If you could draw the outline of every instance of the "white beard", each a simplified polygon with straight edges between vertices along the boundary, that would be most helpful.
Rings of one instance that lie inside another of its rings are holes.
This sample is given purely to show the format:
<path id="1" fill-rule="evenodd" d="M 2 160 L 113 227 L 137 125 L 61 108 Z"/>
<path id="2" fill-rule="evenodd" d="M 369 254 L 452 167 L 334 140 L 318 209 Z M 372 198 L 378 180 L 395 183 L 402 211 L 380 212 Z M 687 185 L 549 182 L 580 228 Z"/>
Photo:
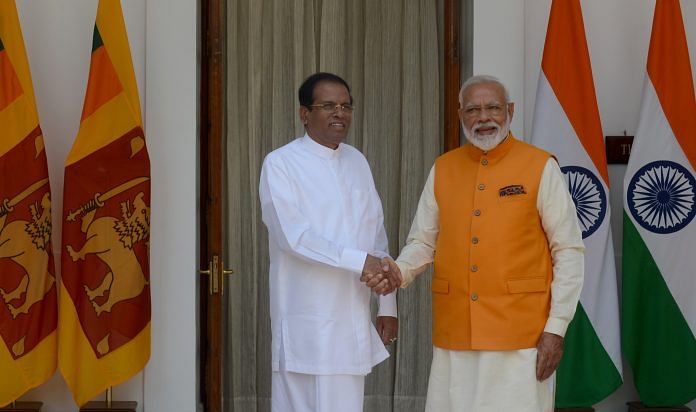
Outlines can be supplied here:
<path id="1" fill-rule="evenodd" d="M 478 124 L 473 126 L 471 130 L 470 130 L 463 126 L 463 130 L 466 138 L 470 142 L 475 146 L 484 151 L 490 151 L 503 141 L 508 136 L 510 125 L 510 117 L 508 116 L 504 124 L 501 126 L 492 121 Z M 492 136 L 484 136 L 479 134 L 477 130 L 483 127 L 496 127 L 496 134 Z"/>

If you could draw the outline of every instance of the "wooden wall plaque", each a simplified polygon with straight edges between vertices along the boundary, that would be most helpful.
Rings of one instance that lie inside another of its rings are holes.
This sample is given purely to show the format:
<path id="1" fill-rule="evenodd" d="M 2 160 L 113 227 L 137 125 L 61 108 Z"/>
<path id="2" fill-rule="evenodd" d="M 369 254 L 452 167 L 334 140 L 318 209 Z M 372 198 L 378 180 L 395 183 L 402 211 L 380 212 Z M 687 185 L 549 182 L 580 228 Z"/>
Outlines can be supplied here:
<path id="1" fill-rule="evenodd" d="M 606 136 L 605 144 L 608 164 L 627 164 L 633 141 L 634 136 Z"/>

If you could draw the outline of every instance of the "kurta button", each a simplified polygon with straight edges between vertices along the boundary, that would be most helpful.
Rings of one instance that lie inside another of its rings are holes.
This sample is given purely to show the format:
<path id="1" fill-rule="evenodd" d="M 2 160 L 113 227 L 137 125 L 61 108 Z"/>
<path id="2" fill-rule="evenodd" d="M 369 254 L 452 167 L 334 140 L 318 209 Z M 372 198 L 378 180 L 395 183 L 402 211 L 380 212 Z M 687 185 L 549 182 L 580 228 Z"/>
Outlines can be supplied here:
<path id="1" fill-rule="evenodd" d="M 478 190 L 482 190 L 481 191 L 485 189 L 486 185 L 485 187 L 485 184 L 479 184 L 478 186 Z"/>
<path id="2" fill-rule="evenodd" d="M 477 237 L 473 237 L 472 239 L 472 243 L 474 244 L 478 244 L 479 240 Z"/>
<path id="3" fill-rule="evenodd" d="M 477 210 L 474 210 L 473 214 L 476 216 L 480 216 L 481 215 L 481 211 L 479 209 L 475 209 Z"/>
<path id="4" fill-rule="evenodd" d="M 484 159 L 481 160 L 481 164 L 484 166 L 488 165 L 488 160 L 484 158 Z"/>
<path id="5" fill-rule="evenodd" d="M 478 295 L 476 293 L 472 293 L 471 296 L 471 300 L 473 301 L 477 301 L 478 299 Z"/>
<path id="6" fill-rule="evenodd" d="M 472 265 L 471 267 L 471 271 L 473 272 L 477 272 L 478 270 L 478 266 L 476 265 Z"/>

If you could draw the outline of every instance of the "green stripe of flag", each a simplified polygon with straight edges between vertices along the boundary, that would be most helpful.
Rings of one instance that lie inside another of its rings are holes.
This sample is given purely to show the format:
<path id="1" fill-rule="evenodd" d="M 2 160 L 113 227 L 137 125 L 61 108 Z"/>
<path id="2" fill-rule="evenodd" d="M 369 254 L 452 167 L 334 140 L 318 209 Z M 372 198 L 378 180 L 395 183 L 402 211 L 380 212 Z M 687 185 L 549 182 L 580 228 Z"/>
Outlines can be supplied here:
<path id="1" fill-rule="evenodd" d="M 92 52 L 93 52 L 103 45 L 103 41 L 101 37 L 100 33 L 96 24 L 95 24 L 94 28 L 93 37 L 93 43 Z"/>
<path id="2" fill-rule="evenodd" d="M 622 383 L 622 378 L 614 363 L 607 353 L 591 323 L 582 305 L 578 303 L 577 311 L 565 334 L 564 355 L 557 371 L 557 382 L 556 407 L 560 408 L 583 407 L 589 407 L 605 398 L 619 387 Z"/>
<path id="3" fill-rule="evenodd" d="M 696 398 L 696 374 L 693 369 L 696 364 L 696 339 L 670 291 L 649 250 L 628 216 L 624 210 L 622 304 L 622 347 L 624 355 L 633 368 L 635 384 L 642 401 L 648 406 L 667 406 L 682 405 Z M 664 244 L 664 247 L 691 247 L 685 246 Z"/>

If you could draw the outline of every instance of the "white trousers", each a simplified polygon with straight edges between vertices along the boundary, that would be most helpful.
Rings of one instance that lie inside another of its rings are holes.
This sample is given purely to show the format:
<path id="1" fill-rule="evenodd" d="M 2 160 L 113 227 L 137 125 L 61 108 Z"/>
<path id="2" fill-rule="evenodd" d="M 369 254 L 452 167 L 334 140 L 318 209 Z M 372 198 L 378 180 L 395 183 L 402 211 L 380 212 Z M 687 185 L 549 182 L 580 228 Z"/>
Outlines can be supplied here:
<path id="1" fill-rule="evenodd" d="M 359 412 L 363 411 L 364 376 L 356 375 L 312 375 L 289 372 L 272 372 L 272 412 Z"/>
<path id="2" fill-rule="evenodd" d="M 505 411 L 528 412 L 552 412 L 554 401 L 555 373 L 548 379 L 542 382 L 536 381 L 536 367 L 537 349 L 526 349 L 510 351 L 455 351 L 433 347 L 433 356 L 426 403 L 426 412 L 498 412 Z"/>

